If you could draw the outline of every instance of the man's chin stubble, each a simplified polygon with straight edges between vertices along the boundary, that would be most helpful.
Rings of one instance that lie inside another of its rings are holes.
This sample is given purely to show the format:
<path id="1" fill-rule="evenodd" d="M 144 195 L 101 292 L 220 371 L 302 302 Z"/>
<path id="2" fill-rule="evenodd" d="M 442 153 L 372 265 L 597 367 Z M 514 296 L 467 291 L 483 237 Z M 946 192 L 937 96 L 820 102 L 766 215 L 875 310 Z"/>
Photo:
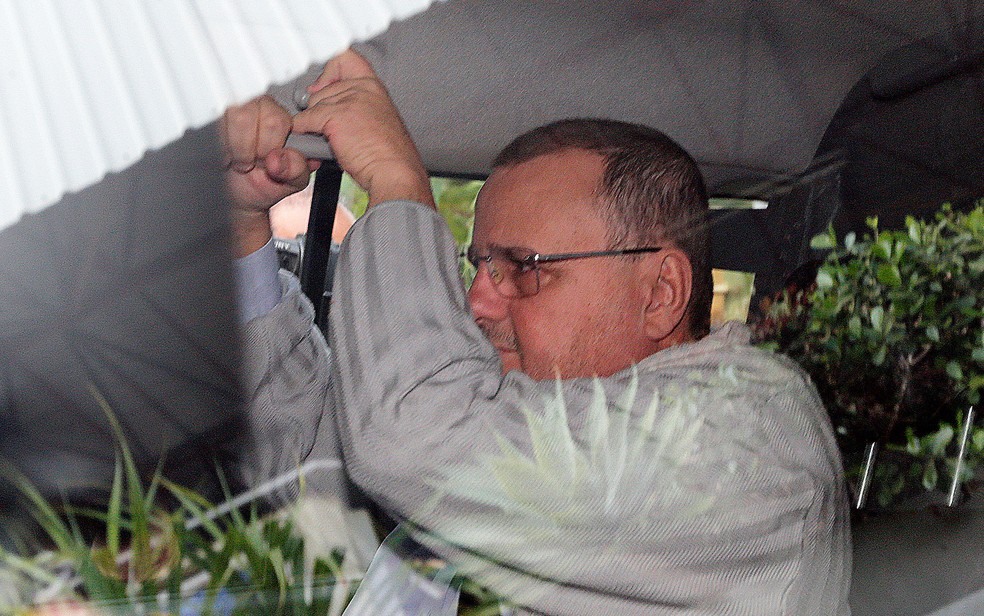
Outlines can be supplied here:
<path id="1" fill-rule="evenodd" d="M 511 369 L 521 369 L 521 356 L 517 339 L 513 333 L 502 327 L 496 324 L 482 321 L 477 323 L 480 328 L 498 353 L 503 366 L 504 373 Z"/>

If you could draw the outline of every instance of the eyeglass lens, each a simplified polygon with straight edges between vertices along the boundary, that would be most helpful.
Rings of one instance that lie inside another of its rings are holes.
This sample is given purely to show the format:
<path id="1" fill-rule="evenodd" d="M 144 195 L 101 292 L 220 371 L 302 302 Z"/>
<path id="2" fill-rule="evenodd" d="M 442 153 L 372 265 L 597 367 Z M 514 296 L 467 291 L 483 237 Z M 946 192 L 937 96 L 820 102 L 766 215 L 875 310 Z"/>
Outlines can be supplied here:
<path id="1" fill-rule="evenodd" d="M 488 255 L 478 256 L 469 248 L 468 259 L 478 270 L 484 264 L 497 291 L 504 296 L 509 298 L 528 297 L 536 294 L 539 290 L 539 273 L 536 265 L 528 261 L 524 261 L 525 257 L 532 255 L 532 251 L 519 252 L 515 250 L 493 249 Z"/>

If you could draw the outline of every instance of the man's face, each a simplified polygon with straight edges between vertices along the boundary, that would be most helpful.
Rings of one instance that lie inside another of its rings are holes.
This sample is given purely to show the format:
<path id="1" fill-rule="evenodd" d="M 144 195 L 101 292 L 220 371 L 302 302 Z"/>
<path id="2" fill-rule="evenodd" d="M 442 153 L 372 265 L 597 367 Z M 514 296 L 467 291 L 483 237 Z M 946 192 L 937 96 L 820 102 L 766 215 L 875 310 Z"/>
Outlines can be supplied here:
<path id="1" fill-rule="evenodd" d="M 639 282 L 639 269 L 645 260 L 624 257 L 602 257 L 540 264 L 540 291 L 532 297 L 506 298 L 497 290 L 483 262 L 468 295 L 475 319 L 501 355 L 504 372 L 517 369 L 537 379 L 610 375 L 651 354 L 655 350 L 643 331 L 646 291 Z M 599 214 L 596 193 L 604 169 L 603 157 L 583 150 L 567 150 L 494 171 L 477 198 L 473 245 L 475 255 L 486 255 L 492 250 L 523 248 L 542 254 L 596 251 L 611 249 L 607 225 Z"/>

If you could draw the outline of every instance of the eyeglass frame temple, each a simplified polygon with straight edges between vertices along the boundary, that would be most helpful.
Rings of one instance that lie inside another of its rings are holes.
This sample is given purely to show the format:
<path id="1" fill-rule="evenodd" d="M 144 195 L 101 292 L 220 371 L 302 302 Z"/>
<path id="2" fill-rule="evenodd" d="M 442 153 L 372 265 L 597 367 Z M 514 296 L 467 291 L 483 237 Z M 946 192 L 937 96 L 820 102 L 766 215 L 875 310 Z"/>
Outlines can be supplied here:
<path id="1" fill-rule="evenodd" d="M 628 255 L 646 253 L 654 253 L 662 250 L 662 247 L 639 247 L 641 248 L 624 249 L 601 251 L 569 253 L 562 253 L 543 255 L 536 253 L 524 258 L 519 262 L 536 264 L 595 257 Z"/>
<path id="2" fill-rule="evenodd" d="M 544 255 L 537 253 L 513 262 L 534 266 L 545 263 L 596 257 L 628 255 L 659 252 L 663 247 L 638 247 L 638 248 L 569 253 L 560 253 Z M 485 261 L 490 273 L 492 273 L 491 269 L 493 257 L 491 253 L 480 257 L 476 256 L 476 261 Z M 540 289 L 539 270 L 534 267 L 533 271 L 536 277 L 536 285 L 537 291 L 531 295 L 535 295 Z M 459 254 L 459 258 L 464 258 L 471 263 L 467 250 Z M 473 267 L 477 267 L 477 263 L 472 263 Z M 495 283 L 496 288 L 502 283 Z"/>
<path id="3" fill-rule="evenodd" d="M 596 257 L 617 256 L 659 252 L 663 247 L 637 247 L 639 248 L 570 253 L 560 253 L 544 255 L 536 253 L 519 261 L 528 264 L 538 265 L 542 263 L 557 262 L 562 261 Z M 540 287 L 540 274 L 538 266 L 533 268 L 536 279 L 536 291 L 532 295 L 538 294 Z M 489 265 L 491 265 L 491 255 L 489 255 Z"/>

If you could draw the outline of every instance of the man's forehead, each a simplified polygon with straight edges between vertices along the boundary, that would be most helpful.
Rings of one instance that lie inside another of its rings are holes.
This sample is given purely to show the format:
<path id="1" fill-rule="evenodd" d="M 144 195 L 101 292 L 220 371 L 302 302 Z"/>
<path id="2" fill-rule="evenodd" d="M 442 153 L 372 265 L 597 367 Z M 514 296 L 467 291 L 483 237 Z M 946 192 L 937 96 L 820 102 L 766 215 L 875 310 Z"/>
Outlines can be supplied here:
<path id="1" fill-rule="evenodd" d="M 495 209 L 533 204 L 539 201 L 555 199 L 566 203 L 574 199 L 592 203 L 596 198 L 604 171 L 604 158 L 596 153 L 580 149 L 566 149 L 557 152 L 538 156 L 523 162 L 493 169 L 485 185 L 479 194 L 476 208 Z"/>
<path id="2" fill-rule="evenodd" d="M 594 247 L 598 242 L 596 237 L 604 237 L 607 231 L 600 221 L 600 211 L 597 205 L 597 188 L 603 170 L 602 157 L 583 151 L 579 154 L 566 152 L 541 156 L 521 164 L 495 169 L 479 195 L 476 204 L 476 222 L 474 230 L 474 242 L 484 248 L 491 245 L 528 247 L 546 250 L 555 247 L 564 251 L 570 243 Z"/>
<path id="3" fill-rule="evenodd" d="M 566 175 L 568 171 L 578 170 L 582 176 L 586 174 L 598 177 L 603 173 L 606 163 L 606 158 L 600 153 L 582 148 L 569 147 L 538 155 L 521 162 L 517 162 L 494 168 L 490 177 L 522 175 L 526 173 L 539 176 L 545 173 L 559 176 Z"/>

